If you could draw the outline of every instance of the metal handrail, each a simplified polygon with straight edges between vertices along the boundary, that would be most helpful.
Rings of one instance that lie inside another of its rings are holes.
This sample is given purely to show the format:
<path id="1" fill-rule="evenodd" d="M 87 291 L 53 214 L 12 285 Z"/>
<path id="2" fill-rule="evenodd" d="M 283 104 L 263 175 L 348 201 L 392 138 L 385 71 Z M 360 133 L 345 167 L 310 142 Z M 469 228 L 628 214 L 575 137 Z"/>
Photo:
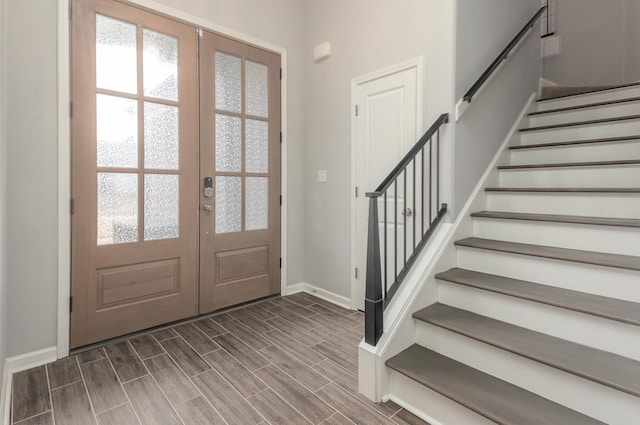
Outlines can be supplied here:
<path id="1" fill-rule="evenodd" d="M 383 333 L 383 312 L 408 274 L 418 257 L 447 211 L 447 204 L 440 204 L 440 132 L 443 125 L 449 122 L 449 114 L 442 114 L 384 180 L 375 191 L 365 194 L 369 199 L 369 211 L 365 300 L 365 342 L 375 346 Z M 379 212 L 381 199 L 383 203 L 383 244 L 381 246 Z M 393 228 L 392 246 L 388 236 L 390 224 Z M 392 202 L 393 216 L 389 217 L 389 197 Z M 399 206 L 403 217 L 399 218 Z M 411 234 L 407 232 L 407 227 L 411 227 Z M 399 237 L 402 242 L 399 246 Z"/>
<path id="2" fill-rule="evenodd" d="M 480 77 L 472 86 L 466 94 L 464 95 L 463 100 L 470 103 L 475 95 L 489 79 L 492 75 L 499 67 L 503 61 L 507 59 L 510 53 L 528 32 L 529 30 L 534 28 L 536 22 L 548 8 L 547 6 L 542 6 L 538 12 L 534 15 L 498 56 Z"/>

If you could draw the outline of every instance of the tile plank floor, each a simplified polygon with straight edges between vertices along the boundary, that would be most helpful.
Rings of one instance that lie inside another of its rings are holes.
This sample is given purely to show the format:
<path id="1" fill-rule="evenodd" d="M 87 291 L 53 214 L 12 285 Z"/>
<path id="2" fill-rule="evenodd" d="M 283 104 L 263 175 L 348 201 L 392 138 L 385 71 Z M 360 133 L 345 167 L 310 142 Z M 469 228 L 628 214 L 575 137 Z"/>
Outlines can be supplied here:
<path id="1" fill-rule="evenodd" d="M 273 299 L 118 342 L 14 375 L 12 398 L 12 425 L 224 425 L 333 425 L 429 425 L 392 402 L 374 404 L 358 393 L 357 368 L 357 347 L 363 335 L 363 315 L 337 306 L 308 294 L 301 293 L 282 298 Z"/>

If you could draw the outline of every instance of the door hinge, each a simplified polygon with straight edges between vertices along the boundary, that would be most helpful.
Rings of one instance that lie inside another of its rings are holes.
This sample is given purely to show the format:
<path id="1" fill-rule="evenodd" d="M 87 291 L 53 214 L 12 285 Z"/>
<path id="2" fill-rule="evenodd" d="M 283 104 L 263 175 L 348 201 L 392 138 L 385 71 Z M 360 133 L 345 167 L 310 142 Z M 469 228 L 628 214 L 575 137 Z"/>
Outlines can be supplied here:
<path id="1" fill-rule="evenodd" d="M 359 115 L 359 108 L 357 104 L 355 107 L 355 116 L 358 117 Z"/>
<path id="2" fill-rule="evenodd" d="M 71 199 L 70 202 L 70 214 L 73 215 L 75 211 L 74 199 Z"/>
<path id="3" fill-rule="evenodd" d="M 280 132 L 280 141 L 281 145 L 283 141 L 283 134 L 284 133 Z"/>
<path id="4" fill-rule="evenodd" d="M 280 257 L 279 262 L 279 268 L 282 269 L 282 257 Z"/>
<path id="5" fill-rule="evenodd" d="M 359 271 L 357 267 L 355 269 L 355 278 L 358 279 Z"/>
<path id="6" fill-rule="evenodd" d="M 72 18 L 72 0 L 69 0 L 68 5 L 68 17 L 70 21 Z"/>
<path id="7" fill-rule="evenodd" d="M 279 198 L 280 206 L 282 206 L 282 196 L 281 194 Z"/>
<path id="8" fill-rule="evenodd" d="M 357 198 L 359 195 L 359 189 L 357 185 L 355 188 L 355 197 Z"/>
<path id="9" fill-rule="evenodd" d="M 280 69 L 280 80 L 282 80 L 283 76 L 283 71 L 281 67 Z"/>
<path id="10" fill-rule="evenodd" d="M 69 300 L 69 311 L 72 312 L 73 312 L 73 297 L 70 297 Z"/>
<path id="11" fill-rule="evenodd" d="M 195 30 L 197 30 L 197 34 L 199 39 L 203 39 L 203 29 L 200 27 L 199 27 Z"/>
<path id="12" fill-rule="evenodd" d="M 73 118 L 73 104 L 74 103 L 70 102 L 69 107 L 69 112 L 70 118 Z"/>

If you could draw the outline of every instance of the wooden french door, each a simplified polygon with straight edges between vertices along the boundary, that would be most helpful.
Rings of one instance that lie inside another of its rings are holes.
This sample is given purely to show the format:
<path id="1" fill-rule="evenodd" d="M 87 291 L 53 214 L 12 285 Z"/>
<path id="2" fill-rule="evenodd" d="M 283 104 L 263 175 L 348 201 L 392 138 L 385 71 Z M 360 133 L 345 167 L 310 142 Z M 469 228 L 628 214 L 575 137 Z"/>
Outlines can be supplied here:
<path id="1" fill-rule="evenodd" d="M 200 314 L 280 292 L 280 179 L 281 171 L 280 122 L 280 56 L 206 31 L 200 41 L 200 153 L 201 195 L 200 248 Z"/>
<path id="2" fill-rule="evenodd" d="M 72 231 L 72 302 L 70 345 L 74 348 L 197 314 L 197 282 L 198 216 L 197 31 L 192 27 L 113 0 L 86 0 L 74 2 L 72 28 L 72 190 L 73 202 Z"/>
<path id="3" fill-rule="evenodd" d="M 72 27 L 72 301 L 70 347 L 75 348 L 280 292 L 280 56 L 205 31 L 200 40 L 196 28 L 114 0 L 74 1 Z"/>

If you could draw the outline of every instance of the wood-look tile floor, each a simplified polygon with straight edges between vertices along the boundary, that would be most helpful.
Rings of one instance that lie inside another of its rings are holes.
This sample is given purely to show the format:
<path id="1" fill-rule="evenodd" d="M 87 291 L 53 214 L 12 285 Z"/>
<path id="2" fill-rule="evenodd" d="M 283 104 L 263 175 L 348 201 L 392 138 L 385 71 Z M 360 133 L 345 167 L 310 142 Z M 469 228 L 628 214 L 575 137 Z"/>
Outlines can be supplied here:
<path id="1" fill-rule="evenodd" d="M 349 311 L 307 294 L 301 293 L 283 298 L 274 299 L 115 343 L 14 375 L 12 396 L 12 423 L 16 425 L 255 425 L 277 424 L 370 425 L 413 425 L 426 423 L 393 403 L 373 404 L 358 393 L 357 370 L 357 347 L 363 335 L 363 313 Z"/>

